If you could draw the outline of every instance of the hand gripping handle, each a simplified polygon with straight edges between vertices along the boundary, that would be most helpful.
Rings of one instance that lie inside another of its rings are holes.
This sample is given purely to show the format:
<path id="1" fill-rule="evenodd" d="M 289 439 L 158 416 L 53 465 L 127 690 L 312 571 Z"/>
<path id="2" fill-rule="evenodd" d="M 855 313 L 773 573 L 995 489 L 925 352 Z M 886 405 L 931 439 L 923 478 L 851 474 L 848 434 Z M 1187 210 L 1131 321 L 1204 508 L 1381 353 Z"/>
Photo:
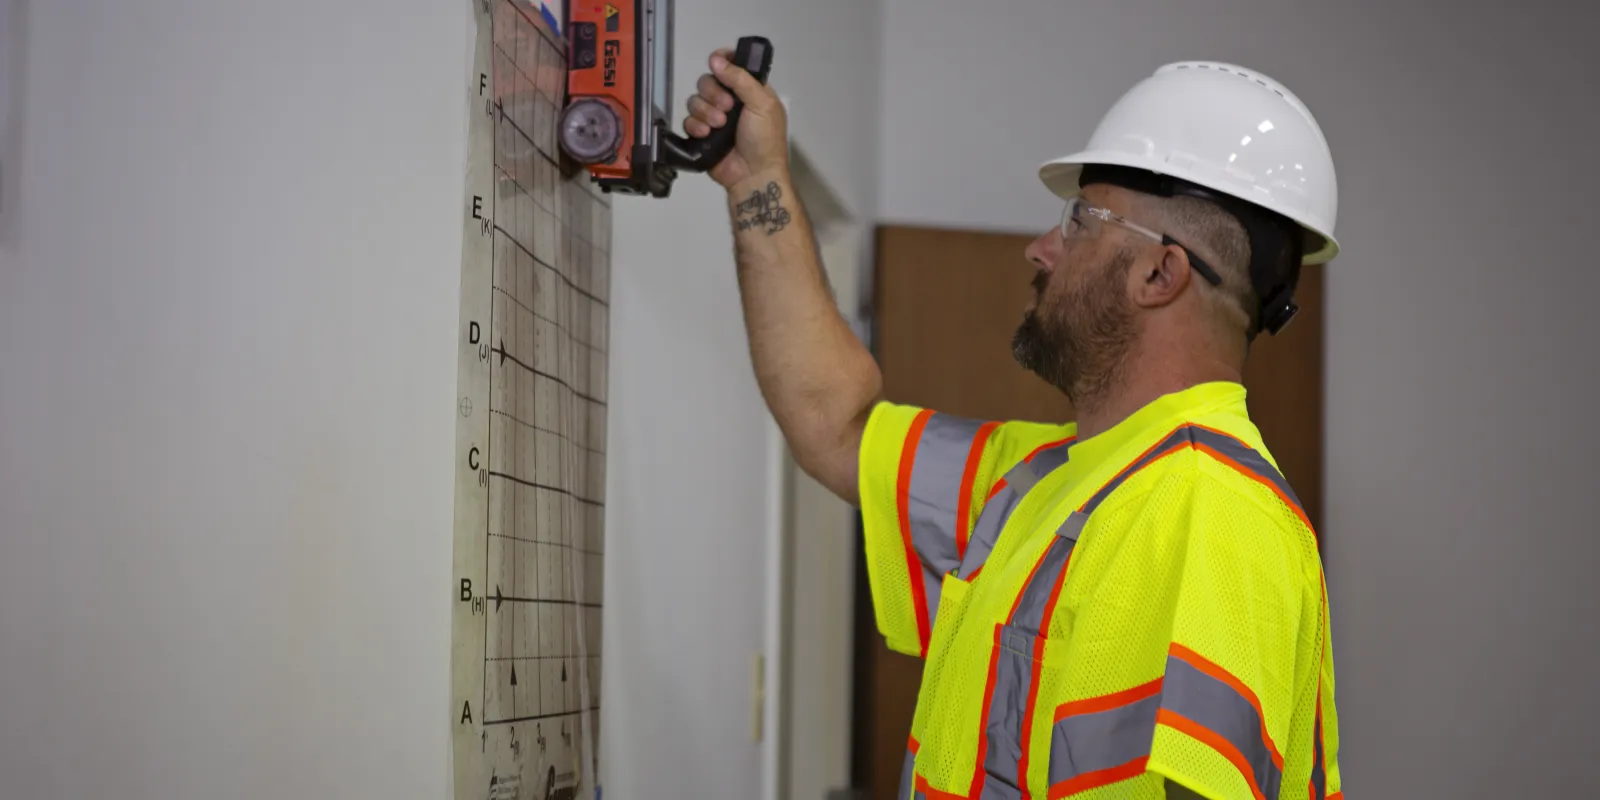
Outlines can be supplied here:
<path id="1" fill-rule="evenodd" d="M 687 172 L 705 172 L 713 168 L 725 158 L 734 147 L 737 128 L 744 103 L 735 94 L 733 108 L 726 113 L 726 123 L 703 138 L 689 138 L 665 131 L 660 142 L 660 161 L 672 167 Z M 733 60 L 734 64 L 746 70 L 762 83 L 766 83 L 771 68 L 772 44 L 765 37 L 740 37 Z"/>

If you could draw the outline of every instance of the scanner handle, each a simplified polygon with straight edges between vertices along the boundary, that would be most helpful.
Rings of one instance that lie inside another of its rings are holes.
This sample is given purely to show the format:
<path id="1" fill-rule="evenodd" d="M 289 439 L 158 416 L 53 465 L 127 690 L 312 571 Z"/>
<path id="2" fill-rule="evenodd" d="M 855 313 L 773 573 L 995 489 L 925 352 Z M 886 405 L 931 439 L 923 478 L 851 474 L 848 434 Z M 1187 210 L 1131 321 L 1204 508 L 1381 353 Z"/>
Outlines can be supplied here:
<path id="1" fill-rule="evenodd" d="M 726 123 L 703 138 L 684 137 L 669 131 L 661 136 L 659 161 L 676 169 L 691 172 L 707 172 L 723 160 L 733 149 L 744 102 L 735 95 L 732 109 L 726 113 Z M 772 65 L 772 44 L 766 37 L 748 36 L 739 39 L 732 63 L 746 70 L 762 83 L 766 84 Z"/>

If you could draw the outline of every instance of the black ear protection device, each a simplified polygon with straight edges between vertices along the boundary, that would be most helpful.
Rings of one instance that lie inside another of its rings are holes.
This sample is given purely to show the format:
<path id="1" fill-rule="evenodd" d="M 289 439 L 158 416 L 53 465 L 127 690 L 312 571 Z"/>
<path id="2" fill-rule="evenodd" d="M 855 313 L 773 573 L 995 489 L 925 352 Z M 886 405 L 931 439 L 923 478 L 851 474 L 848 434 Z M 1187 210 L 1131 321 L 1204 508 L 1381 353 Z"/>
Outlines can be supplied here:
<path id="1" fill-rule="evenodd" d="M 1226 194 L 1213 191 L 1184 180 L 1142 169 L 1113 165 L 1090 164 L 1083 167 L 1079 181 L 1080 187 L 1095 183 L 1103 183 L 1161 197 L 1190 196 L 1214 202 L 1239 220 L 1249 239 L 1250 255 L 1249 275 L 1260 302 L 1258 327 L 1248 334 L 1252 340 L 1261 330 L 1274 335 L 1285 327 L 1300 309 L 1292 300 L 1301 271 L 1303 241 L 1299 226 L 1284 216 Z"/>

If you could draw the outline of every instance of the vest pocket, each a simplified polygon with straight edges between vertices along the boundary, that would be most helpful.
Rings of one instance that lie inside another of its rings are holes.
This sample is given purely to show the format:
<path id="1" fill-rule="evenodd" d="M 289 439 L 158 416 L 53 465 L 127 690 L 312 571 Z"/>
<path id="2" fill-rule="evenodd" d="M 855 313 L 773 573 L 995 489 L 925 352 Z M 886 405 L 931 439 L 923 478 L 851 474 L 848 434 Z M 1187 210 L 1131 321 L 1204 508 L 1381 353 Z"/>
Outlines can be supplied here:
<path id="1" fill-rule="evenodd" d="M 952 647 L 952 642 L 961 626 L 967 608 L 970 584 L 948 573 L 943 579 L 940 591 L 940 611 L 935 620 L 923 673 L 922 687 L 913 720 L 912 737 L 921 740 L 921 722 L 924 716 L 932 711 L 933 701 L 939 695 L 940 676 L 952 658 L 959 658 L 959 647 Z"/>
<path id="2" fill-rule="evenodd" d="M 959 705 L 970 692 L 970 679 L 962 680 L 972 672 L 970 633 L 963 624 L 967 614 L 971 584 L 948 573 L 943 579 L 940 591 L 939 610 L 933 628 L 911 729 L 911 740 L 920 743 L 914 762 L 914 767 L 905 777 L 943 788 L 948 777 L 962 770 L 970 780 L 970 757 L 964 770 L 954 769 L 959 762 L 960 740 L 970 738 L 970 732 L 953 730 L 948 723 L 949 708 Z M 902 786 L 900 796 L 909 798 L 915 786 Z M 942 721 L 936 729 L 928 729 L 926 720 L 937 719 Z"/>
<path id="3" fill-rule="evenodd" d="M 968 582 L 955 577 L 954 572 L 943 576 L 939 594 L 938 610 L 930 637 L 928 656 L 930 662 L 948 646 L 952 632 L 959 627 L 964 616 L 971 586 Z"/>

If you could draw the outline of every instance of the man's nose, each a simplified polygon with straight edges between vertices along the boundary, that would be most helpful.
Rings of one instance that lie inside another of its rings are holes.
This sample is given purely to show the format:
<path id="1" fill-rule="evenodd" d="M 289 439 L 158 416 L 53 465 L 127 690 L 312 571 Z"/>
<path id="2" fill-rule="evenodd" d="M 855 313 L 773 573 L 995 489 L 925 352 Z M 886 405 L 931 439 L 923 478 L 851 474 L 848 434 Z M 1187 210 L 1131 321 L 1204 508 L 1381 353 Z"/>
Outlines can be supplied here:
<path id="1" fill-rule="evenodd" d="M 1043 270 L 1052 270 L 1058 260 L 1061 250 L 1061 237 L 1058 225 L 1033 240 L 1025 250 L 1025 256 L 1030 263 Z"/>

